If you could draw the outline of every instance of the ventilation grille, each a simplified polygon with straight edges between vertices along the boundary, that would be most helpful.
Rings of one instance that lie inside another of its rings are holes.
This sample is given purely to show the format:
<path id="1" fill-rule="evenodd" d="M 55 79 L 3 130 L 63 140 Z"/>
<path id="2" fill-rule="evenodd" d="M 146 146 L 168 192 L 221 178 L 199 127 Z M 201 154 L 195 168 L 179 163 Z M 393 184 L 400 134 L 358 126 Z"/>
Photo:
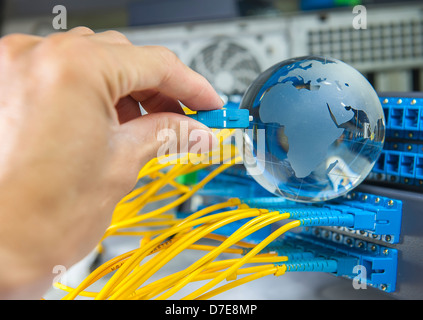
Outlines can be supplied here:
<path id="1" fill-rule="evenodd" d="M 392 23 L 367 25 L 367 29 L 356 30 L 350 25 L 345 27 L 316 30 L 310 30 L 308 33 L 308 48 L 310 53 L 331 56 L 352 64 L 373 63 L 383 63 L 392 62 L 404 64 L 406 62 L 422 63 L 423 55 L 423 19 L 417 20 L 404 21 Z"/>
<path id="2" fill-rule="evenodd" d="M 261 71 L 260 66 L 255 58 L 248 49 L 230 40 L 222 40 L 210 44 L 201 50 L 190 63 L 190 67 L 201 74 L 220 92 L 228 95 L 237 94 L 243 94 L 247 88 L 258 75 Z"/>

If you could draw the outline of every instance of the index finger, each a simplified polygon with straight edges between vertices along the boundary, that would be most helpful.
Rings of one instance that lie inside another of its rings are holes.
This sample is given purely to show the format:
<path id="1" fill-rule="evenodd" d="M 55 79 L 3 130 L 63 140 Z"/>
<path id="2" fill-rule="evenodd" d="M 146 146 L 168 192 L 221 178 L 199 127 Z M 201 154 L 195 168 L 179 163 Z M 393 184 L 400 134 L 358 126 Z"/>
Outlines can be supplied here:
<path id="1" fill-rule="evenodd" d="M 109 85 L 115 88 L 118 98 L 141 91 L 154 89 L 169 97 L 180 101 L 186 106 L 193 110 L 209 110 L 221 108 L 223 105 L 223 101 L 211 85 L 205 78 L 182 63 L 180 59 L 172 52 L 166 48 L 158 46 L 147 46 L 139 47 L 132 45 L 114 45 L 104 44 L 107 48 L 107 52 L 112 56 L 114 63 L 107 64 L 108 72 L 105 73 Z"/>

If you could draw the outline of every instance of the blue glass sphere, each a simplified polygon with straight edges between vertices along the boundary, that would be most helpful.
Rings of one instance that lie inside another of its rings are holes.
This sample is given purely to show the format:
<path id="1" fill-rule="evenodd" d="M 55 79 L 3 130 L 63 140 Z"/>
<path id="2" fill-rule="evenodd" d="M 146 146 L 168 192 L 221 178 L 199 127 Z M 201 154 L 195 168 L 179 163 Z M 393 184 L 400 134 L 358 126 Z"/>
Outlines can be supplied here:
<path id="1" fill-rule="evenodd" d="M 282 61 L 262 73 L 250 86 L 245 93 L 240 104 L 240 108 L 248 109 L 253 119 L 250 126 L 245 132 L 245 146 L 243 152 L 243 162 L 248 172 L 259 184 L 272 193 L 294 201 L 313 202 L 328 200 L 341 196 L 350 191 L 362 182 L 370 172 L 382 150 L 385 136 L 385 122 L 383 110 L 377 94 L 365 77 L 352 67 L 341 61 L 331 58 L 316 56 L 307 56 Z"/>

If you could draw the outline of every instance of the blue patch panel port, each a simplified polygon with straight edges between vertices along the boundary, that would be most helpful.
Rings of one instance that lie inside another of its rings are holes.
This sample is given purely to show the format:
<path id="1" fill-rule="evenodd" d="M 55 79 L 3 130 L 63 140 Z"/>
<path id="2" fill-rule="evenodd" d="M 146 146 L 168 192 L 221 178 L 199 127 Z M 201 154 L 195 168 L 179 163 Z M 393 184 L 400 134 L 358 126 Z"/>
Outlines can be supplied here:
<path id="1" fill-rule="evenodd" d="M 389 152 L 388 154 L 387 152 L 385 159 L 385 163 L 386 173 L 389 174 L 393 175 L 397 175 L 399 174 L 400 154 L 398 153 Z"/>
<path id="2" fill-rule="evenodd" d="M 366 279 L 368 283 L 372 286 L 377 288 L 383 291 L 390 292 L 394 292 L 396 288 L 397 263 L 398 255 L 397 250 L 383 247 L 379 249 L 381 254 L 372 255 L 360 255 L 360 264 L 366 268 Z"/>
<path id="3" fill-rule="evenodd" d="M 336 257 L 341 261 L 349 262 L 348 259 L 355 258 L 354 263 L 355 267 L 351 263 L 337 271 L 344 271 L 334 275 L 341 275 L 355 281 L 360 280 L 362 284 L 364 282 L 368 285 L 387 292 L 394 292 L 396 288 L 397 274 L 398 250 L 381 246 L 361 240 L 356 240 L 354 244 L 345 245 L 328 240 L 315 237 L 311 232 L 301 234 L 287 233 L 285 238 L 294 248 L 313 253 L 314 256 L 327 258 Z"/>
<path id="4" fill-rule="evenodd" d="M 404 115 L 404 109 L 402 108 L 392 108 L 390 114 L 390 123 L 388 124 L 390 128 L 402 129 L 404 125 L 404 119 L 403 121 Z"/>
<path id="5" fill-rule="evenodd" d="M 423 131 L 423 108 L 421 108 L 420 111 L 420 131 Z"/>
<path id="6" fill-rule="evenodd" d="M 418 130 L 419 126 L 419 109 L 417 108 L 407 108 L 406 110 L 405 108 L 404 123 L 404 128 L 407 130 Z"/>
<path id="7" fill-rule="evenodd" d="M 385 171 L 385 153 L 382 151 L 379 157 L 374 166 L 372 171 L 378 173 L 384 173 Z"/>
<path id="8" fill-rule="evenodd" d="M 407 154 L 402 154 L 401 159 L 401 168 L 400 172 L 401 176 L 405 177 L 414 178 L 415 176 L 415 156 L 411 154 L 405 155 Z"/>
<path id="9" fill-rule="evenodd" d="M 423 179 L 423 154 L 422 156 L 418 156 L 416 157 L 415 170 L 415 177 L 418 179 Z"/>
<path id="10" fill-rule="evenodd" d="M 390 123 L 389 108 L 383 108 L 384 115 L 385 119 L 385 123 L 387 127 L 388 127 L 388 126 Z"/>

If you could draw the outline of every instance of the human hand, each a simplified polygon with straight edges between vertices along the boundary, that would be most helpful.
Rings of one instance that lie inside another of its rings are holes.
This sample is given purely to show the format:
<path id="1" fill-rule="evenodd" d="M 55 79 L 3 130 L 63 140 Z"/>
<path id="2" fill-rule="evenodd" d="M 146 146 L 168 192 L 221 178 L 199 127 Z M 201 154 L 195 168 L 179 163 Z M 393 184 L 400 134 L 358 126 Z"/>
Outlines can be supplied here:
<path id="1" fill-rule="evenodd" d="M 207 148 L 212 142 L 211 131 L 199 123 L 184 116 L 178 100 L 193 110 L 208 110 L 222 107 L 223 103 L 211 86 L 204 78 L 187 67 L 169 50 L 159 47 L 135 47 L 122 34 L 112 31 L 96 34 L 88 28 L 77 28 L 68 32 L 51 35 L 45 38 L 26 35 L 11 35 L 0 39 L 0 135 L 2 139 L 0 146 L 0 253 L 2 262 L 0 266 L 0 296 L 37 298 L 51 285 L 52 269 L 55 265 L 69 266 L 80 260 L 95 247 L 110 222 L 114 205 L 134 187 L 138 172 L 147 161 L 155 157 L 162 143 L 157 137 L 161 130 L 167 128 L 174 130 L 178 138 L 181 120 L 188 124 L 188 132 L 195 130 Z M 149 114 L 141 116 L 138 101 Z M 189 141 L 175 141 L 183 145 Z"/>

